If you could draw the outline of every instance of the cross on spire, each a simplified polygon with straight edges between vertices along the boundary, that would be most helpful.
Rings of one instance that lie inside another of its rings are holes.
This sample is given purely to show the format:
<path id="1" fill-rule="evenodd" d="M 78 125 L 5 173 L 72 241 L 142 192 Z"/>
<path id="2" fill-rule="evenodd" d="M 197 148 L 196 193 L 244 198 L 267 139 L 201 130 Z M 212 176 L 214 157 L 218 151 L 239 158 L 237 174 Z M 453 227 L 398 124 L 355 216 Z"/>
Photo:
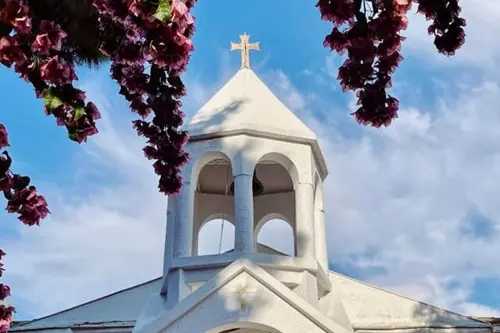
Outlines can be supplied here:
<path id="1" fill-rule="evenodd" d="M 254 43 L 250 43 L 249 40 L 250 36 L 245 33 L 242 35 L 240 35 L 240 43 L 231 43 L 231 51 L 237 50 L 241 50 L 241 68 L 250 68 L 249 50 L 253 50 L 260 51 L 259 44 L 259 42 Z"/>

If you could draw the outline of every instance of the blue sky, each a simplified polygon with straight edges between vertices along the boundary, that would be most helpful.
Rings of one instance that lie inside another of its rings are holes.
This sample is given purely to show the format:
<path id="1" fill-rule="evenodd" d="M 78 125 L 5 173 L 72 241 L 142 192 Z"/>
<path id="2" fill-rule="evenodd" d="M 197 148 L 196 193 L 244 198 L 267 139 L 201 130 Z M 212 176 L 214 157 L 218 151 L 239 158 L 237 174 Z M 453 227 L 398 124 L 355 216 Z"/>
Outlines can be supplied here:
<path id="1" fill-rule="evenodd" d="M 200 1 L 196 8 L 197 30 L 194 38 L 195 50 L 185 79 L 189 95 L 183 104 L 189 117 L 239 68 L 239 54 L 229 52 L 229 43 L 239 41 L 239 33 L 248 32 L 252 40 L 261 42 L 261 52 L 251 54 L 252 67 L 287 106 L 318 133 L 330 170 L 326 193 L 330 261 L 333 269 L 409 296 L 470 315 L 500 315 L 500 300 L 493 291 L 500 289 L 500 269 L 493 264 L 500 249 L 500 207 L 495 203 L 500 194 L 500 114 L 499 47 L 492 32 L 500 28 L 499 4 L 494 1 L 463 0 L 464 14 L 469 23 L 467 44 L 456 57 L 448 59 L 438 55 L 426 33 L 426 22 L 420 18 L 411 20 L 403 52 L 405 58 L 394 79 L 394 92 L 401 100 L 401 116 L 390 128 L 378 130 L 358 126 L 349 114 L 353 109 L 353 95 L 341 94 L 335 72 L 343 59 L 323 48 L 322 41 L 331 26 L 319 20 L 319 11 L 309 2 L 248 0 L 232 1 Z M 56 126 L 53 118 L 46 116 L 30 87 L 9 70 L 0 67 L 4 121 L 10 134 L 15 170 L 29 175 L 48 199 L 53 214 L 38 228 L 25 228 L 11 216 L 1 212 L 0 242 L 7 253 L 5 279 L 13 288 L 12 302 L 18 307 L 17 318 L 24 319 L 46 314 L 154 278 L 160 274 L 162 259 L 165 198 L 156 193 L 156 178 L 140 149 L 141 143 L 130 126 L 131 115 L 105 65 L 97 71 L 79 67 L 79 84 L 103 111 L 99 134 L 82 146 L 68 140 L 64 129 Z M 489 30 L 480 29 L 486 12 L 497 17 Z"/>

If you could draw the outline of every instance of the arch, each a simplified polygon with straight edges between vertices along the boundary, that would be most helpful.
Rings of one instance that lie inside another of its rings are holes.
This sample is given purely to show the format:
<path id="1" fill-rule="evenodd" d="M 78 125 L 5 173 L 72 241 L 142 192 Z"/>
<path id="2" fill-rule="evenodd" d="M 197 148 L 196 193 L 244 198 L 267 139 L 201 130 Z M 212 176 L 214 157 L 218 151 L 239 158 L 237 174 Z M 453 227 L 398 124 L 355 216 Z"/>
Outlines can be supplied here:
<path id="1" fill-rule="evenodd" d="M 257 252 L 274 253 L 268 249 L 260 246 L 258 244 L 268 247 L 282 253 L 294 256 L 296 252 L 295 247 L 296 239 L 295 235 L 296 225 L 295 189 L 299 181 L 299 174 L 296 166 L 289 157 L 281 153 L 271 152 L 261 156 L 255 166 L 255 171 L 258 178 L 263 183 L 264 189 L 263 195 L 254 198 L 255 219 L 254 232 L 254 239 Z M 286 242 L 280 242 L 276 245 L 276 238 L 273 239 L 273 233 L 267 233 L 272 230 L 276 230 L 287 235 L 283 238 Z M 262 233 L 262 228 L 267 229 Z"/>
<path id="2" fill-rule="evenodd" d="M 200 225 L 200 231 L 204 226 L 205 224 L 213 220 L 217 220 L 217 219 L 226 221 L 234 226 L 234 216 L 228 214 L 222 213 L 214 213 L 205 218 Z"/>
<path id="3" fill-rule="evenodd" d="M 231 161 L 227 155 L 221 152 L 215 151 L 210 151 L 203 154 L 194 164 L 192 172 L 192 179 L 196 181 L 193 184 L 196 188 L 194 207 L 193 249 L 193 253 L 199 255 L 218 254 L 218 245 L 221 226 L 224 219 L 224 239 L 233 239 L 229 248 L 227 241 L 223 242 L 222 252 L 232 249 L 234 245 L 234 200 L 227 192 L 233 179 L 232 172 L 232 165 Z M 212 234 L 205 239 L 204 235 L 208 227 Z"/>
<path id="4" fill-rule="evenodd" d="M 263 245 L 286 255 L 295 256 L 295 233 L 292 225 L 282 214 L 270 213 L 259 221 L 255 236 L 256 248 L 258 250 L 257 244 Z M 279 233 L 279 237 L 275 236 Z M 261 252 L 267 253 L 267 251 L 263 251 Z"/>
<path id="5" fill-rule="evenodd" d="M 251 329 L 256 331 L 256 333 L 282 333 L 282 332 L 274 328 L 267 325 L 262 324 L 253 322 L 238 322 L 240 323 L 235 323 L 222 325 L 216 328 L 208 330 L 204 333 L 219 333 L 230 332 L 231 330 L 242 329 L 242 328 L 247 329 Z"/>
<path id="6" fill-rule="evenodd" d="M 298 169 L 294 162 L 287 156 L 281 153 L 271 152 L 272 153 L 267 153 L 260 157 L 255 165 L 254 170 L 258 164 L 264 161 L 271 161 L 275 162 L 279 164 L 286 170 L 290 177 L 295 188 L 298 183 L 300 181 Z"/>
<path id="7" fill-rule="evenodd" d="M 257 223 L 254 230 L 255 238 L 257 240 L 257 236 L 264 225 L 271 220 L 282 220 L 289 224 L 293 229 L 293 225 L 290 222 L 284 215 L 277 213 L 269 213 L 260 219 Z"/>
<path id="8" fill-rule="evenodd" d="M 230 166 L 232 165 L 231 159 L 224 153 L 219 151 L 207 151 L 193 163 L 190 172 L 189 178 L 193 184 L 198 181 L 198 177 L 203 168 L 208 164 L 213 161 L 218 160 L 223 160 L 227 161 Z"/>
<path id="9" fill-rule="evenodd" d="M 197 246 L 196 251 L 197 255 L 210 255 L 219 254 L 220 231 L 222 231 L 222 240 L 220 253 L 224 253 L 232 250 L 234 247 L 235 227 L 233 222 L 226 219 L 221 218 L 221 215 L 214 214 L 214 215 L 204 221 L 199 230 L 196 244 Z"/>

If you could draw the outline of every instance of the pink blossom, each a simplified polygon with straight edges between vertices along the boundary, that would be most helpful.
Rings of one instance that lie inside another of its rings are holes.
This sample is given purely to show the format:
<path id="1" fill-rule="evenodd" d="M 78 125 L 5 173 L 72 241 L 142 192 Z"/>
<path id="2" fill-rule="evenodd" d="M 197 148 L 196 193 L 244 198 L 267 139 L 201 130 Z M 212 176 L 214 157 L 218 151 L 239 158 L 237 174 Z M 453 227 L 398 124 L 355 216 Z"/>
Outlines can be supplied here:
<path id="1" fill-rule="evenodd" d="M 67 34 L 61 29 L 59 25 L 52 21 L 48 21 L 44 20 L 41 23 L 40 33 L 36 36 L 35 40 L 32 44 L 31 47 L 33 51 L 43 55 L 48 54 L 50 49 L 60 51 L 62 46 L 62 40 L 67 37 Z"/>
<path id="2" fill-rule="evenodd" d="M 15 38 L 10 36 L 4 36 L 0 38 L 0 62 L 6 66 L 10 67 L 14 63 L 21 65 L 25 63 L 27 59 L 26 55 L 21 51 Z"/>
<path id="3" fill-rule="evenodd" d="M 59 56 L 55 56 L 48 59 L 40 66 L 40 70 L 41 78 L 46 82 L 50 84 L 59 85 L 70 84 L 74 80 L 78 79 L 76 75 L 72 64 L 64 63 L 60 62 Z"/>
<path id="4" fill-rule="evenodd" d="M 0 124 L 0 148 L 3 148 L 9 146 L 9 143 L 7 131 L 4 125 L 2 124 Z"/>
<path id="5" fill-rule="evenodd" d="M 11 295 L 10 293 L 10 289 L 7 285 L 3 284 L 0 283 L 0 300 L 3 300 Z"/>
<path id="6" fill-rule="evenodd" d="M 28 4 L 26 0 L 5 0 L 5 6 L 0 12 L 0 20 L 6 22 L 10 24 L 15 28 L 18 33 L 25 35 L 31 33 L 31 19 L 29 16 L 29 8 Z"/>

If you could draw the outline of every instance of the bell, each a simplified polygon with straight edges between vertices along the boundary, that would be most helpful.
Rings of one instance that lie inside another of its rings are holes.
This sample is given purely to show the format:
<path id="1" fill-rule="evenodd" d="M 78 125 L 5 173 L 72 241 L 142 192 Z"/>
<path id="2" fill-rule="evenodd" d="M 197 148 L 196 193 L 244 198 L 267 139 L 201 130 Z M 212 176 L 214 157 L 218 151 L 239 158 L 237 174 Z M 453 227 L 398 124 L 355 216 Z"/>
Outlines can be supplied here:
<path id="1" fill-rule="evenodd" d="M 252 185 L 253 195 L 255 197 L 261 195 L 264 191 L 264 187 L 261 181 L 257 178 L 256 171 L 255 169 L 254 172 L 252 181 Z M 231 185 L 229 190 L 229 194 L 234 196 L 234 180 Z"/>

